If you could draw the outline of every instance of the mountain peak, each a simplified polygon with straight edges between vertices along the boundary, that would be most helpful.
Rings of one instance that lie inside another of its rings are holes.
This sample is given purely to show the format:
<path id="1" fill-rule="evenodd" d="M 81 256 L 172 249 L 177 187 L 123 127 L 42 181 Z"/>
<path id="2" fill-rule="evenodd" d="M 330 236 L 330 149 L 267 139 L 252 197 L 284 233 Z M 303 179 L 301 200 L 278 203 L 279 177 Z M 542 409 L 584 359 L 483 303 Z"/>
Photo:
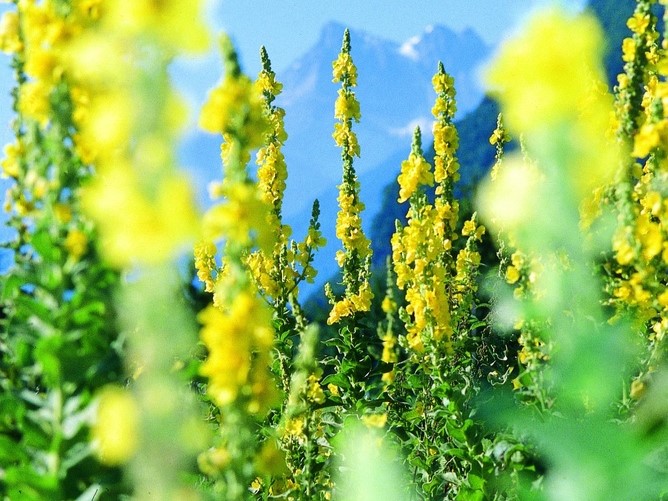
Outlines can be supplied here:
<path id="1" fill-rule="evenodd" d="M 398 52 L 403 56 L 417 62 L 430 60 L 435 58 L 449 64 L 453 62 L 462 60 L 461 54 L 466 54 L 468 60 L 473 55 L 477 55 L 488 52 L 489 48 L 476 31 L 468 27 L 459 33 L 446 26 L 437 24 L 438 25 L 428 25 L 421 34 L 413 36 L 399 46 Z M 477 56 L 470 59 L 478 60 Z"/>

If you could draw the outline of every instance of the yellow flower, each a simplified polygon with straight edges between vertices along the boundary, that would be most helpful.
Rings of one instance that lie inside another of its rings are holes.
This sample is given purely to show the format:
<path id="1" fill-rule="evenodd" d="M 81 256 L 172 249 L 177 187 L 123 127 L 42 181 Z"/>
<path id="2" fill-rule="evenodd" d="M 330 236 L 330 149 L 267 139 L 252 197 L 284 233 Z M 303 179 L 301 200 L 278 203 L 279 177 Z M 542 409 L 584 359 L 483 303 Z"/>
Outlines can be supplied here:
<path id="1" fill-rule="evenodd" d="M 289 419 L 285 425 L 285 433 L 290 436 L 298 437 L 302 435 L 305 428 L 305 420 L 303 416 L 298 417 L 294 417 Z"/>
<path id="2" fill-rule="evenodd" d="M 387 421 L 387 413 L 382 413 L 380 414 L 369 414 L 362 416 L 361 420 L 367 427 L 378 428 L 382 428 L 386 425 Z"/>
<path id="3" fill-rule="evenodd" d="M 63 245 L 69 254 L 77 261 L 86 251 L 88 247 L 88 239 L 85 233 L 78 229 L 71 229 L 68 233 Z"/>
<path id="4" fill-rule="evenodd" d="M 248 291 L 244 291 L 234 296 L 229 307 L 225 312 L 214 306 L 209 306 L 197 316 L 202 325 L 200 337 L 210 353 L 201 367 L 201 374 L 209 378 L 209 393 L 216 404 L 222 406 L 232 403 L 237 397 L 244 387 L 250 389 L 253 396 L 249 405 L 250 412 L 261 412 L 274 397 L 273 384 L 268 378 L 266 367 L 270 364 L 269 351 L 273 343 L 273 331 L 271 327 L 271 313 L 265 303 Z M 252 351 L 256 355 L 251 359 Z"/>
<path id="5" fill-rule="evenodd" d="M 395 312 L 397 307 L 396 302 L 391 299 L 391 298 L 386 296 L 383 300 L 381 306 L 382 310 L 386 313 L 390 313 Z"/>
<path id="6" fill-rule="evenodd" d="M 401 167 L 401 172 L 397 178 L 400 188 L 398 202 L 402 203 L 409 199 L 418 189 L 421 186 L 432 186 L 434 182 L 434 178 L 431 172 L 431 167 L 427 161 L 422 156 L 411 153 L 408 159 L 402 162 Z"/>
<path id="7" fill-rule="evenodd" d="M 325 395 L 323 390 L 318 381 L 318 378 L 314 375 L 310 375 L 307 380 L 307 388 L 306 395 L 309 400 L 317 404 L 322 404 L 325 400 Z"/>
<path id="8" fill-rule="evenodd" d="M 19 89 L 18 109 L 20 113 L 31 119 L 36 120 L 40 125 L 45 126 L 49 119 L 50 106 L 49 102 L 50 88 L 42 82 L 36 81 L 24 83 Z"/>
<path id="9" fill-rule="evenodd" d="M 38 80 L 49 82 L 53 80 L 62 72 L 62 68 L 59 67 L 57 58 L 53 51 L 35 48 L 30 50 L 27 54 L 25 70 L 31 76 Z"/>
<path id="10" fill-rule="evenodd" d="M 269 212 L 269 207 L 261 198 L 256 186 L 250 183 L 232 185 L 226 192 L 228 200 L 213 207 L 205 214 L 203 224 L 205 238 L 216 240 L 222 237 L 229 238 L 242 245 L 249 246 L 256 240 L 262 248 L 268 250 L 272 237 L 270 229 L 266 227 L 267 216 Z"/>
<path id="11" fill-rule="evenodd" d="M 468 236 L 476 233 L 477 226 L 474 220 L 467 220 L 464 224 L 462 231 L 462 235 L 464 236 Z"/>
<path id="12" fill-rule="evenodd" d="M 22 44 L 19 37 L 19 20 L 17 12 L 13 11 L 8 11 L 3 14 L 2 18 L 0 18 L 0 51 L 9 54 L 16 53 L 22 50 Z"/>
<path id="13" fill-rule="evenodd" d="M 447 94 L 452 92 L 454 88 L 454 78 L 447 74 L 439 71 L 432 78 L 432 84 L 434 91 L 438 94 L 443 93 Z"/>
<path id="14" fill-rule="evenodd" d="M 335 123 L 335 129 L 332 136 L 334 139 L 337 146 L 342 148 L 346 148 L 346 153 L 350 156 L 360 156 L 360 146 L 357 137 L 353 131 L 344 123 Z"/>
<path id="15" fill-rule="evenodd" d="M 19 142 L 15 143 L 10 143 L 4 146 L 4 157 L 0 162 L 0 166 L 2 167 L 3 177 L 11 177 L 15 179 L 18 178 L 20 171 L 20 159 L 24 152 L 23 149 L 22 143 Z"/>
<path id="16" fill-rule="evenodd" d="M 593 77 L 600 80 L 603 73 L 600 61 L 603 46 L 601 30 L 594 18 L 589 15 L 570 17 L 556 10 L 551 10 L 534 18 L 525 31 L 519 36 L 504 43 L 500 53 L 487 75 L 488 81 L 494 89 L 499 90 L 505 118 L 513 130 L 523 131 L 544 127 L 547 123 L 559 121 L 572 115 L 582 101 Z"/>
<path id="17" fill-rule="evenodd" d="M 632 155 L 638 158 L 644 158 L 655 148 L 661 144 L 661 138 L 657 124 L 649 124 L 645 123 L 634 137 L 634 147 Z"/>
<path id="18" fill-rule="evenodd" d="M 622 57 L 623 61 L 628 62 L 632 62 L 635 58 L 636 45 L 634 39 L 629 37 L 623 40 L 622 47 Z"/>
<path id="19" fill-rule="evenodd" d="M 648 14 L 643 14 L 637 11 L 632 17 L 628 19 L 627 23 L 627 27 L 637 34 L 643 34 L 649 26 L 650 18 Z"/>
<path id="20" fill-rule="evenodd" d="M 110 465 L 118 465 L 126 462 L 131 458 L 137 448 L 139 416 L 137 405 L 131 394 L 126 390 L 119 387 L 109 386 L 100 391 L 96 418 L 92 428 L 92 437 L 96 452 L 101 462 Z"/>
<path id="21" fill-rule="evenodd" d="M 195 245 L 194 252 L 194 262 L 198 278 L 205 286 L 205 292 L 214 292 L 214 274 L 217 268 L 215 260 L 216 248 L 212 241 L 202 240 Z"/>
<path id="22" fill-rule="evenodd" d="M 344 121 L 352 119 L 359 123 L 361 117 L 360 106 L 356 98 L 354 93 L 346 89 L 338 89 L 338 96 L 335 102 L 335 110 L 334 114 L 337 119 Z"/>
<path id="23" fill-rule="evenodd" d="M 349 86 L 357 86 L 357 70 L 349 53 L 344 52 L 340 52 L 336 60 L 332 63 L 333 69 L 333 82 L 341 82 L 346 79 Z"/>
<path id="24" fill-rule="evenodd" d="M 624 231 L 618 231 L 615 235 L 613 241 L 613 249 L 615 252 L 615 258 L 620 265 L 626 265 L 632 262 L 635 256 L 634 248 L 630 244 Z"/>
<path id="25" fill-rule="evenodd" d="M 271 94 L 275 96 L 281 93 L 283 87 L 282 83 L 278 82 L 274 73 L 266 71 L 261 71 L 256 80 L 255 85 L 259 88 L 260 92 L 266 92 Z"/>
<path id="26" fill-rule="evenodd" d="M 516 267 L 511 265 L 507 268 L 505 276 L 506 277 L 506 281 L 510 284 L 514 284 L 515 283 L 519 280 L 520 276 L 520 272 L 519 271 Z"/>
<path id="27" fill-rule="evenodd" d="M 235 76 L 226 75 L 222 83 L 208 93 L 207 99 L 201 111 L 199 122 L 200 128 L 213 133 L 234 133 L 250 148 L 261 146 L 264 141 L 264 135 L 269 129 L 269 123 L 263 111 L 263 103 L 261 94 L 258 90 L 245 75 Z"/>

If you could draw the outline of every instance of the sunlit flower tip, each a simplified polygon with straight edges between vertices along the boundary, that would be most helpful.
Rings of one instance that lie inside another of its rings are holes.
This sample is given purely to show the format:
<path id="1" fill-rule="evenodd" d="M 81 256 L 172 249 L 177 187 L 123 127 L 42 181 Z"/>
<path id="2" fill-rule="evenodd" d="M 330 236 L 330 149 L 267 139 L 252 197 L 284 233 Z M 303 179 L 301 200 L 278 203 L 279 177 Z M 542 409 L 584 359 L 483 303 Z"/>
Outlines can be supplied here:
<path id="1" fill-rule="evenodd" d="M 498 230 L 504 229 L 511 230 L 518 227 L 529 219 L 536 206 L 540 179 L 536 170 L 527 166 L 521 158 L 515 156 L 508 159 L 503 169 L 499 172 L 495 181 L 487 180 L 483 183 L 479 191 L 478 204 L 481 216 L 489 224 L 493 226 Z"/>
<path id="2" fill-rule="evenodd" d="M 132 457 L 137 447 L 139 415 L 137 404 L 131 394 L 126 390 L 119 387 L 111 386 L 100 391 L 96 417 L 92 430 L 93 443 L 98 457 L 101 462 L 111 465 L 118 465 L 126 462 Z"/>
<path id="3" fill-rule="evenodd" d="M 432 84 L 434 91 L 438 94 L 447 94 L 453 91 L 454 85 L 454 78 L 445 72 L 443 64 L 439 63 L 438 71 L 432 78 Z"/>

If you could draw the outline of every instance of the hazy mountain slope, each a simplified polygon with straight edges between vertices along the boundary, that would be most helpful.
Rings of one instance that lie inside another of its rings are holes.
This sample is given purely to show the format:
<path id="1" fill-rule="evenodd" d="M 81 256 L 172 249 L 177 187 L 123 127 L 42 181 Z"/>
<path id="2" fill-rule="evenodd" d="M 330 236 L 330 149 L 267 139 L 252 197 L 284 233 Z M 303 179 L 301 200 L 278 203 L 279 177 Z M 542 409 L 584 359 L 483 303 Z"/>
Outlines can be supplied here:
<path id="1" fill-rule="evenodd" d="M 616 84 L 616 78 L 623 70 L 623 62 L 621 58 L 621 47 L 623 39 L 631 33 L 626 26 L 626 21 L 632 14 L 636 4 L 635 0 L 591 0 L 589 4 L 588 8 L 599 20 L 606 35 L 607 44 L 607 50 L 605 58 L 605 65 L 611 87 Z"/>

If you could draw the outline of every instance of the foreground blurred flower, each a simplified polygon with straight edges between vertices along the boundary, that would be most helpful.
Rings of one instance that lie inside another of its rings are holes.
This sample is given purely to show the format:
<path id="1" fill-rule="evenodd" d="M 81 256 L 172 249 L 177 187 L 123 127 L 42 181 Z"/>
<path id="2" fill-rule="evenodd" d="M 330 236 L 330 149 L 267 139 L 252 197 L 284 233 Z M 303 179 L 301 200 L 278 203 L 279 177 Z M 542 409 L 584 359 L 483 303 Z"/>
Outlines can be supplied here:
<path id="1" fill-rule="evenodd" d="M 93 441 L 97 448 L 96 452 L 101 462 L 110 465 L 118 465 L 126 462 L 131 458 L 137 447 L 137 436 L 139 416 L 137 404 L 129 392 L 119 387 L 109 386 L 100 392 L 96 420 L 92 429 Z"/>

